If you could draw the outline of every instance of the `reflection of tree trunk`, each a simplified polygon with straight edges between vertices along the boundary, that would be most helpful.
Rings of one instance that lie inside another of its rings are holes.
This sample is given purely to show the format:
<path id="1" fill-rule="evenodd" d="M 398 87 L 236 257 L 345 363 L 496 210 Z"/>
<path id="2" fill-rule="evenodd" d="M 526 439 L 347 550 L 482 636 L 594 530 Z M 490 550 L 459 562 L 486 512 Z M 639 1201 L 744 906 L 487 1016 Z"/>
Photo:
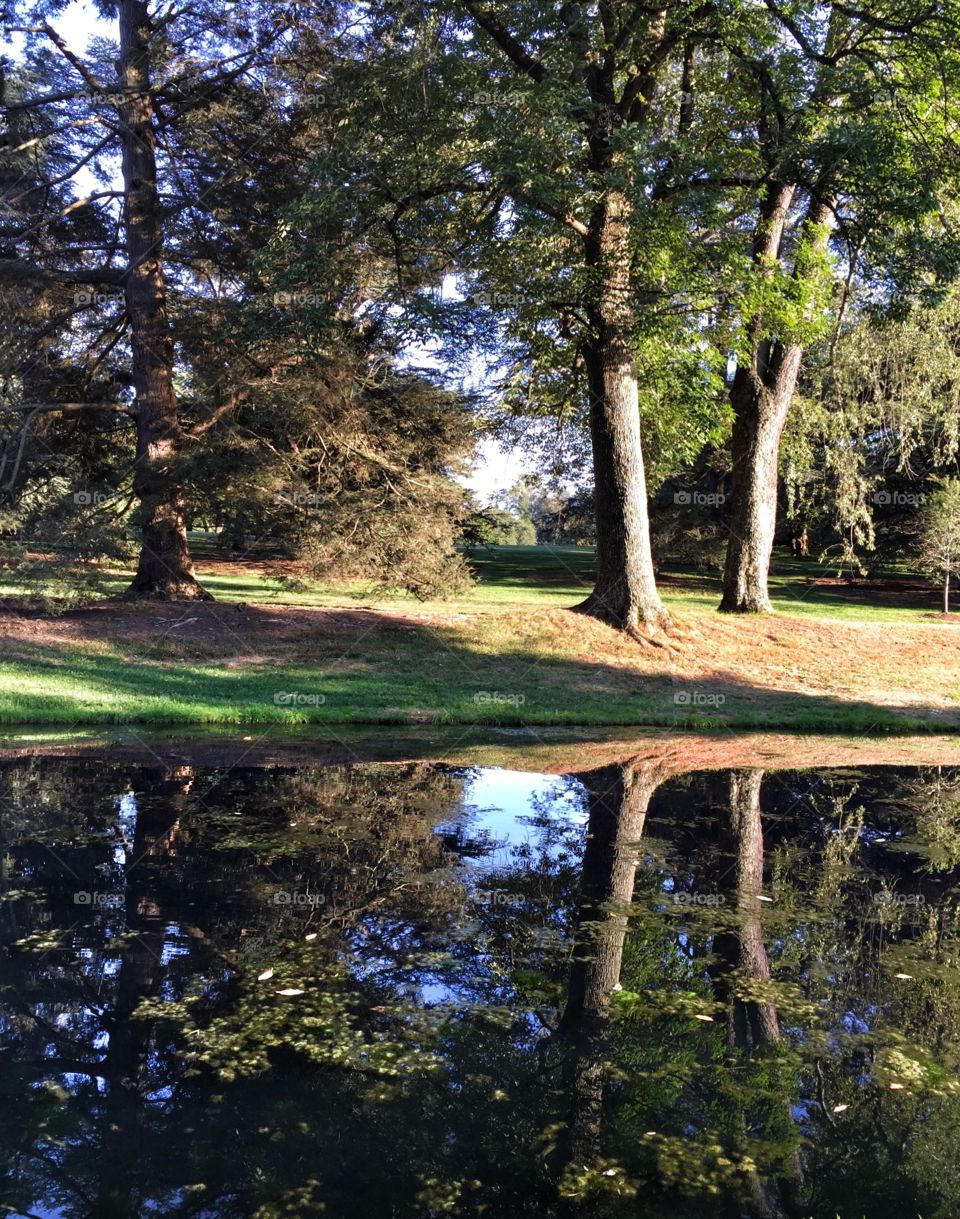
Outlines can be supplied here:
<path id="1" fill-rule="evenodd" d="M 557 1033 L 571 1045 L 567 1083 L 573 1106 L 568 1152 L 570 1163 L 588 1163 L 599 1154 L 601 1113 L 609 1034 L 611 992 L 619 982 L 628 919 L 625 908 L 632 900 L 636 867 L 636 845 L 641 838 L 651 797 L 662 779 L 660 772 L 648 767 L 610 766 L 580 776 L 589 794 L 588 838 L 584 853 L 578 926 L 566 1003 Z"/>
<path id="2" fill-rule="evenodd" d="M 734 972 L 740 981 L 767 983 L 772 975 L 764 940 L 761 898 L 764 874 L 764 847 L 760 798 L 763 770 L 732 771 L 729 780 L 730 831 L 734 861 L 731 874 L 730 896 L 735 899 L 737 908 L 735 929 L 715 935 L 713 950 L 716 963 L 710 970 L 718 1000 L 728 1005 L 727 1040 L 729 1052 L 769 1049 L 782 1042 L 776 1007 L 774 1003 L 741 998 L 736 992 Z M 758 1219 L 783 1214 L 783 1202 L 777 1182 L 766 1182 L 756 1170 L 749 1173 L 750 1213 Z M 798 1152 L 794 1169 L 798 1178 L 801 1170 Z M 789 1099 L 784 1091 L 782 1099 L 790 1114 Z"/>
<path id="3" fill-rule="evenodd" d="M 152 1028 L 152 1022 L 133 1018 L 142 1001 L 155 995 L 162 979 L 165 920 L 154 892 L 149 862 L 175 853 L 182 797 L 186 797 L 193 780 L 193 770 L 184 767 L 155 776 L 147 797 L 138 804 L 135 832 L 127 853 L 126 924 L 128 935 L 119 971 L 112 1014 L 108 1022 L 109 1044 L 102 1072 L 107 1081 L 102 1186 L 97 1213 L 108 1219 L 129 1219 L 139 1213 L 137 1202 L 138 1165 L 137 1161 L 138 1131 L 143 1122 L 143 1094 Z"/>
<path id="4" fill-rule="evenodd" d="M 764 853 L 760 803 L 760 793 L 763 771 L 731 772 L 730 781 L 730 825 L 736 855 L 732 889 L 739 915 L 737 929 L 715 936 L 714 953 L 720 963 L 714 972 L 718 996 L 729 1004 L 728 1023 L 728 1038 L 731 1049 L 774 1045 L 781 1039 L 775 1005 L 743 1000 L 731 993 L 730 975 L 735 969 L 746 979 L 769 982 L 770 968 L 763 937 L 761 892 L 763 884 Z"/>

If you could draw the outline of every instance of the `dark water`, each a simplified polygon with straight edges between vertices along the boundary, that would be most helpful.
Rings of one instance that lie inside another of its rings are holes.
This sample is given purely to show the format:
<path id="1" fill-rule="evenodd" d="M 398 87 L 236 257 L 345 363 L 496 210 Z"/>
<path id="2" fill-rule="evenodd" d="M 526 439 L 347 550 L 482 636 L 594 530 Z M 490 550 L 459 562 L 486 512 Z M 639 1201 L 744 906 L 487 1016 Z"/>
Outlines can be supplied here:
<path id="1" fill-rule="evenodd" d="M 327 1216 L 642 1217 L 798 1216 L 938 1219 L 960 1215 L 960 768 L 664 774 L 636 763 L 561 777 L 416 763 L 241 769 L 32 758 L 0 763 L 0 1162 L 0 1207 L 13 1216 Z"/>

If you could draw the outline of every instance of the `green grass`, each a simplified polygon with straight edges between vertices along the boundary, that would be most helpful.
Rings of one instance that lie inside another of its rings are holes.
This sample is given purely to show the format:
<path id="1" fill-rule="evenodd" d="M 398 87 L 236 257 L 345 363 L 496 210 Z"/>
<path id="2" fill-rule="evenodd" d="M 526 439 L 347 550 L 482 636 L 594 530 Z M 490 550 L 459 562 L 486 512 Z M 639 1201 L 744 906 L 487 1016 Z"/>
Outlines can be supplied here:
<path id="1" fill-rule="evenodd" d="M 0 723 L 79 724 L 139 722 L 156 724 L 305 723 L 400 724 L 418 720 L 439 724 L 651 725 L 678 728 L 770 728 L 787 726 L 819 731 L 942 731 L 945 725 L 866 703 L 744 686 L 727 688 L 723 707 L 694 713 L 674 702 L 676 692 L 697 687 L 696 681 L 677 684 L 667 676 L 638 678 L 632 671 L 510 650 L 490 656 L 424 634 L 413 640 L 385 631 L 362 657 L 351 654 L 320 656 L 314 661 L 232 668 L 227 664 L 133 658 L 112 648 L 63 652 L 31 644 L 21 657 L 0 662 Z M 294 693 L 316 701 L 294 708 L 279 704 L 277 696 Z"/>
<path id="2" fill-rule="evenodd" d="M 571 546 L 535 547 L 510 546 L 476 550 L 469 559 L 480 580 L 464 603 L 473 606 L 489 605 L 504 609 L 513 603 L 565 608 L 586 596 L 592 586 L 593 548 Z M 851 622 L 916 621 L 919 614 L 939 609 L 939 595 L 932 587 L 927 595 L 906 594 L 902 605 L 871 603 L 869 592 L 858 593 L 856 582 L 847 586 L 853 596 L 810 583 L 816 579 L 836 577 L 836 571 L 813 560 L 796 559 L 784 551 L 775 555 L 769 582 L 771 598 L 777 613 L 820 619 Z M 720 573 L 700 571 L 666 563 L 660 573 L 661 593 L 668 607 L 681 613 L 685 610 L 715 611 L 721 597 Z M 917 581 L 906 571 L 891 572 L 888 582 L 892 594 L 904 582 L 914 585 Z"/>
<path id="3" fill-rule="evenodd" d="M 256 572 L 204 560 L 201 546 L 197 564 L 204 584 L 224 606 L 223 630 L 213 639 L 166 637 L 54 643 L 22 638 L 7 641 L 0 667 L 0 722 L 68 725 L 122 723 L 380 724 L 426 722 L 441 724 L 649 725 L 677 728 L 765 729 L 783 727 L 854 732 L 940 730 L 956 726 L 950 719 L 894 706 L 880 707 L 858 696 L 776 689 L 722 674 L 723 705 L 702 710 L 678 705 L 674 695 L 698 683 L 671 675 L 665 663 L 638 669 L 580 655 L 576 636 L 545 641 L 522 635 L 523 618 L 509 610 L 567 608 L 585 596 L 591 585 L 593 552 L 579 547 L 500 547 L 477 550 L 469 558 L 479 580 L 461 599 L 425 604 L 360 583 L 312 582 L 297 591 Z M 829 588 L 812 588 L 807 582 L 819 567 L 778 556 L 772 586 L 781 622 L 796 618 L 844 622 L 920 623 L 928 609 L 924 598 L 890 606 L 848 600 Z M 254 623 L 230 616 L 236 603 L 324 608 L 416 610 L 409 621 L 358 616 L 355 628 L 283 648 L 260 643 Z M 661 576 L 666 601 L 675 613 L 713 614 L 720 593 L 716 576 L 665 569 Z M 284 705 L 278 694 L 310 695 L 310 704 Z M 432 624 L 423 611 L 442 613 L 443 624 Z M 118 570 L 113 576 L 118 593 L 128 577 Z M 953 631 L 950 626 L 928 625 L 930 631 Z"/>
<path id="4" fill-rule="evenodd" d="M 478 547 L 465 556 L 478 581 L 462 596 L 427 604 L 442 612 L 500 610 L 511 607 L 568 608 L 586 596 L 592 586 L 593 548 L 566 545 Z M 869 590 L 859 591 L 856 583 L 847 584 L 845 592 L 811 583 L 815 579 L 836 576 L 836 570 L 777 551 L 769 580 L 772 601 L 778 614 L 847 622 L 917 621 L 919 615 L 940 609 L 939 591 L 931 587 L 917 596 L 918 578 L 898 566 L 890 570 L 887 581 L 890 599 L 903 603 L 879 604 Z M 201 580 L 218 601 L 292 605 L 318 609 L 359 603 L 374 608 L 424 604 L 407 592 L 386 590 L 366 580 L 306 580 L 298 587 L 252 570 L 244 573 L 222 569 L 222 557 L 205 534 L 190 536 Z M 661 594 L 668 607 L 680 613 L 686 610 L 714 611 L 720 600 L 720 574 L 667 563 L 660 573 Z M 11 582 L 0 584 L 0 596 L 13 598 L 44 591 L 41 568 L 35 585 Z M 108 595 L 119 595 L 130 581 L 130 572 L 114 568 L 106 580 Z M 911 591 L 899 595 L 896 590 L 907 583 Z"/>
<path id="5" fill-rule="evenodd" d="M 506 546 L 475 549 L 466 557 L 478 580 L 466 595 L 433 604 L 440 610 L 504 610 L 512 607 L 567 608 L 586 597 L 592 586 L 594 560 L 592 548 L 569 546 Z M 939 595 L 932 587 L 927 595 L 903 594 L 903 604 L 872 604 L 868 592 L 858 593 L 856 583 L 849 583 L 847 593 L 811 583 L 816 579 L 836 576 L 836 572 L 811 560 L 799 560 L 785 554 L 776 555 L 769 584 L 772 601 L 778 613 L 818 619 L 851 622 L 916 621 L 919 614 L 939 609 Z M 366 582 L 308 582 L 303 590 L 290 591 L 275 581 L 263 581 L 256 574 L 223 576 L 205 572 L 204 583 L 217 598 L 228 601 L 273 601 L 304 606 L 329 607 L 353 601 L 376 607 L 419 603 L 409 593 L 388 593 Z M 668 607 L 679 613 L 689 610 L 714 611 L 719 603 L 722 588 L 719 574 L 666 564 L 660 574 L 662 594 Z M 904 573 L 888 580 L 892 597 L 901 583 L 917 584 Z"/>

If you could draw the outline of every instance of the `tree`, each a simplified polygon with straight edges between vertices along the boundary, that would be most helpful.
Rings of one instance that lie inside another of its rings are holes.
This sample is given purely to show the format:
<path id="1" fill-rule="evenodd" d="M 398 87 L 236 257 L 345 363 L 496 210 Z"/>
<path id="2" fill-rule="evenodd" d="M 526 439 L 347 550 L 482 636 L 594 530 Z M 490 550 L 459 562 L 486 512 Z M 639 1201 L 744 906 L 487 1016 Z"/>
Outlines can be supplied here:
<path id="1" fill-rule="evenodd" d="M 137 462 L 133 486 L 140 502 L 141 548 L 136 575 L 127 595 L 177 599 L 207 596 L 196 580 L 189 561 L 182 489 L 170 475 L 183 443 L 174 384 L 174 348 L 167 312 L 156 157 L 157 113 L 151 86 L 152 21 L 145 0 L 119 0 L 118 120 L 121 134 L 124 216 L 127 264 L 124 279 L 127 313 L 130 325 L 131 363 L 137 426 Z"/>
<path id="2" fill-rule="evenodd" d="M 679 2 L 657 10 L 639 4 L 547 7 L 531 2 L 507 13 L 467 0 L 462 7 L 397 16 L 392 8 L 370 33 L 378 39 L 376 136 L 359 141 L 386 150 L 375 160 L 359 158 L 351 173 L 370 196 L 371 184 L 391 206 L 386 221 L 423 257 L 422 235 L 433 221 L 430 249 L 449 251 L 437 271 L 456 270 L 496 316 L 530 357 L 524 369 L 507 359 L 507 400 L 539 395 L 587 421 L 592 448 L 597 557 L 596 587 L 579 609 L 630 632 L 658 631 L 669 621 L 657 591 L 649 535 L 646 475 L 641 437 L 638 350 L 646 312 L 674 306 L 673 259 L 693 261 L 689 219 L 677 221 L 668 184 L 691 114 L 681 95 L 698 42 L 710 39 L 720 19 L 713 5 Z M 688 292 L 687 309 L 696 308 L 696 293 Z"/>
<path id="3" fill-rule="evenodd" d="M 118 40 L 115 48 L 96 42 L 87 56 L 70 47 L 48 20 L 57 4 L 34 0 L 15 6 L 27 44 L 27 57 L 47 85 L 57 64 L 66 86 L 9 99 L 8 110 L 19 115 L 38 113 L 43 123 L 71 133 L 66 168 L 45 186 L 68 185 L 73 198 L 61 209 L 57 195 L 37 190 L 32 196 L 37 208 L 19 234 L 24 238 L 76 211 L 80 216 L 70 235 L 82 234 L 92 215 L 100 226 L 99 240 L 61 240 L 38 265 L 26 261 L 21 250 L 2 267 L 6 277 L 48 285 L 79 285 L 123 296 L 123 310 L 110 318 L 100 338 L 109 337 L 109 349 L 128 347 L 131 401 L 123 404 L 137 426 L 132 488 L 139 504 L 140 557 L 128 597 L 184 599 L 208 597 L 193 574 L 186 537 L 186 506 L 179 464 L 186 437 L 177 399 L 175 338 L 170 319 L 166 232 L 171 208 L 160 196 L 176 172 L 158 162 L 158 150 L 168 147 L 171 130 L 211 102 L 234 80 L 257 67 L 288 24 L 273 5 L 256 21 L 239 25 L 209 4 L 154 15 L 146 0 L 119 0 L 107 10 L 117 19 Z M 93 173 L 106 189 L 83 192 L 82 174 Z M 108 158 L 120 153 L 120 183 Z M 27 399 L 20 406 L 28 411 L 38 404 Z"/>
<path id="4" fill-rule="evenodd" d="M 588 795 L 589 819 L 588 840 L 583 859 L 581 897 L 565 1003 L 556 1034 L 573 1048 L 565 1066 L 572 1112 L 569 1127 L 568 1172 L 575 1172 L 595 1162 L 600 1156 L 605 1077 L 608 1071 L 613 1020 L 611 1003 L 621 984 L 621 971 L 636 871 L 639 862 L 637 856 L 651 799 L 664 776 L 655 765 L 608 766 L 580 776 Z"/>
<path id="5" fill-rule="evenodd" d="M 442 595 L 463 584 L 468 574 L 453 545 L 469 505 L 457 478 L 475 446 L 473 401 L 410 359 L 390 324 L 392 257 L 366 238 L 369 204 L 345 200 L 325 168 L 342 136 L 340 96 L 353 69 L 339 61 L 335 38 L 305 27 L 280 64 L 254 86 L 236 82 L 228 101 L 193 122 L 189 142 L 178 157 L 178 175 L 201 196 L 216 183 L 216 205 L 180 221 L 175 236 L 177 253 L 196 279 L 229 286 L 229 290 L 193 294 L 181 304 L 176 318 L 186 354 L 180 404 L 195 424 L 182 468 L 194 513 L 220 527 L 235 550 L 292 558 L 302 574 L 367 578 L 423 596 Z M 266 134 L 235 168 L 254 125 Z"/>
<path id="6" fill-rule="evenodd" d="M 31 27 L 30 60 L 50 73 L 62 58 L 83 83 L 67 97 L 30 72 L 12 111 L 35 141 L 50 126 L 67 133 L 38 190 L 26 195 L 23 230 L 48 236 L 39 250 L 23 237 L 6 265 L 43 295 L 37 323 L 22 309 L 27 335 L 9 357 L 11 402 L 20 410 L 41 397 L 37 371 L 45 373 L 40 460 L 23 463 L 15 522 L 32 539 L 113 558 L 130 519 L 128 495 L 139 504 L 140 560 L 130 596 L 204 597 L 189 571 L 186 524 L 196 518 L 213 522 L 242 554 L 253 544 L 269 555 L 295 560 L 300 572 L 370 577 L 424 595 L 443 593 L 467 578 L 453 547 L 465 497 L 453 478 L 474 445 L 470 404 L 402 362 L 377 313 L 384 262 L 361 244 L 365 215 L 337 216 L 309 245 L 307 267 L 290 267 L 303 245 L 297 214 L 305 194 L 336 196 L 336 184 L 311 175 L 322 151 L 337 139 L 335 32 L 325 11 L 292 33 L 288 14 L 271 5 L 234 9 L 229 15 L 204 5 L 151 18 L 146 7 L 122 12 L 127 85 L 109 86 L 113 47 L 93 43 L 84 62 L 45 23 Z M 80 207 L 81 171 L 95 170 L 114 188 L 115 165 L 97 159 L 114 152 L 122 136 L 127 182 Z M 101 274 L 115 282 L 111 291 L 70 293 L 65 285 Z M 36 334 L 45 329 L 51 349 L 38 359 Z M 92 268 L 88 249 L 105 252 L 106 268 Z M 122 249 L 115 230 L 124 223 L 129 237 Z M 101 406 L 119 398 L 113 415 Z"/>
<path id="7" fill-rule="evenodd" d="M 507 509 L 496 507 L 477 507 L 468 517 L 463 527 L 462 540 L 467 546 L 521 545 L 526 546 L 538 544 L 535 526 L 530 519 L 521 517 Z"/>
<path id="8" fill-rule="evenodd" d="M 960 479 L 950 479 L 937 491 L 933 493 L 924 511 L 919 556 L 922 568 L 943 581 L 943 612 L 948 615 L 951 576 L 960 566 Z"/>
<path id="9" fill-rule="evenodd" d="M 880 560 L 897 559 L 915 550 L 917 520 L 926 495 L 937 480 L 955 474 L 960 446 L 960 294 L 955 283 L 937 299 L 915 301 L 907 307 L 895 298 L 876 301 L 869 284 L 853 284 L 844 324 L 811 349 L 795 404 L 788 419 L 781 452 L 786 519 L 794 536 L 806 535 L 824 560 L 865 574 L 873 552 Z"/>
<path id="10" fill-rule="evenodd" d="M 920 4 L 890 15 L 884 10 L 851 12 L 846 5 L 782 7 L 768 4 L 775 21 L 734 51 L 756 86 L 750 92 L 762 184 L 756 200 L 746 278 L 739 299 L 738 362 L 729 397 L 734 411 L 730 529 L 720 609 L 729 612 L 770 612 L 767 579 L 775 531 L 780 440 L 794 397 L 806 348 L 829 324 L 831 234 L 836 230 L 850 278 L 860 258 L 875 268 L 877 282 L 909 278 L 932 251 L 923 249 L 924 219 L 941 215 L 938 191 L 952 170 L 949 125 L 942 122 L 952 103 L 940 84 L 951 72 L 941 61 L 938 37 L 949 47 L 957 15 Z M 941 234 L 931 257 L 941 259 L 948 244 Z"/>

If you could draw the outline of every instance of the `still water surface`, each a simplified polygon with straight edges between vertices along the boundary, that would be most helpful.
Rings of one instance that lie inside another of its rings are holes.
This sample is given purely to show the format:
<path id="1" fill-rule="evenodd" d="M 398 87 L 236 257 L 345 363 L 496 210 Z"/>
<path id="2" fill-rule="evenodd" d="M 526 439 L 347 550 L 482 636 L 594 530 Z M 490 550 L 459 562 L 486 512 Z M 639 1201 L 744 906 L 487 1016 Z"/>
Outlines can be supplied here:
<path id="1" fill-rule="evenodd" d="M 664 1217 L 812 1216 L 816 1219 L 942 1219 L 960 1214 L 960 767 L 670 773 L 639 761 L 561 776 L 420 762 L 242 768 L 33 757 L 0 762 L 0 1208 L 12 1217 L 331 1217 Z"/>

